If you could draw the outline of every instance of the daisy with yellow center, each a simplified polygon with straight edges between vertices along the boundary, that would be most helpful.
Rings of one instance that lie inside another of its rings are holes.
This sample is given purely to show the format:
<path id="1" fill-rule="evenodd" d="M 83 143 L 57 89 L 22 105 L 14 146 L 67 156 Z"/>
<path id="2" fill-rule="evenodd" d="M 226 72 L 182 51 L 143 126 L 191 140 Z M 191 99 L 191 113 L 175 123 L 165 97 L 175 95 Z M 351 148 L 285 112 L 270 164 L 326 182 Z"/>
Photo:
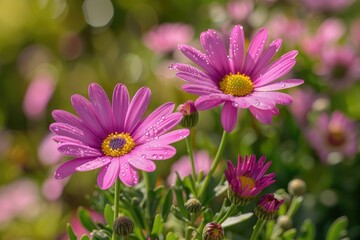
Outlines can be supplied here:
<path id="1" fill-rule="evenodd" d="M 235 74 L 229 73 L 231 74 L 226 75 L 223 79 L 219 84 L 220 88 L 225 94 L 229 94 L 236 97 L 241 97 L 246 96 L 252 93 L 254 89 L 254 87 L 250 77 L 247 76 L 239 73 Z"/>
<path id="2" fill-rule="evenodd" d="M 117 132 L 109 134 L 107 138 L 105 138 L 101 145 L 101 148 L 104 154 L 108 156 L 114 157 L 118 157 L 129 153 L 135 147 L 135 143 L 129 133 L 123 133 L 123 132 L 119 134 Z"/>
<path id="3" fill-rule="evenodd" d="M 228 196 L 231 202 L 235 205 L 239 205 L 243 206 L 246 205 L 259 194 L 262 190 L 270 185 L 276 181 L 274 179 L 275 175 L 274 173 L 266 174 L 265 173 L 272 163 L 270 162 L 265 163 L 265 156 L 261 157 L 257 162 L 255 155 L 246 156 L 242 159 L 239 155 L 238 161 L 238 165 L 236 167 L 228 160 L 228 170 L 225 170 L 225 175 L 227 180 L 229 184 L 228 192 Z"/>

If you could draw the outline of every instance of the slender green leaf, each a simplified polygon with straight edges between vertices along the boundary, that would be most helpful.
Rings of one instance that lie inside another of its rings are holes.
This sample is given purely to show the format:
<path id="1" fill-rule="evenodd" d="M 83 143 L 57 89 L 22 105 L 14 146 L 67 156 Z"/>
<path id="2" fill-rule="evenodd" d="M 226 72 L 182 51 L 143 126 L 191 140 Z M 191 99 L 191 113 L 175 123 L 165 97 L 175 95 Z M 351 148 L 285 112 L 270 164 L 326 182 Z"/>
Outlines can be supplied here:
<path id="1" fill-rule="evenodd" d="M 92 230 L 96 229 L 96 225 L 95 224 L 91 218 L 90 214 L 87 210 L 82 207 L 79 207 L 78 210 L 78 216 L 82 224 L 87 230 L 91 232 Z"/>
<path id="2" fill-rule="evenodd" d="M 172 190 L 169 190 L 167 193 L 166 197 L 165 197 L 162 209 L 162 219 L 163 217 L 164 221 L 166 221 L 168 216 L 170 212 L 173 199 L 173 194 Z"/>
<path id="3" fill-rule="evenodd" d="M 221 224 L 223 228 L 225 228 L 239 223 L 247 220 L 252 217 L 253 213 L 244 213 L 246 214 L 241 214 L 237 216 L 230 217 L 228 218 Z"/>
<path id="4" fill-rule="evenodd" d="M 326 240 L 338 240 L 342 239 L 347 235 L 347 231 L 346 229 L 348 224 L 348 220 L 346 216 L 342 216 L 334 221 L 331 225 L 327 233 Z"/>
<path id="5" fill-rule="evenodd" d="M 306 219 L 303 223 L 300 230 L 301 232 L 300 237 L 297 239 L 302 240 L 314 240 L 315 238 L 315 227 L 311 221 L 310 219 Z"/>
<path id="6" fill-rule="evenodd" d="M 109 226 L 112 226 L 113 224 L 114 211 L 113 210 L 110 204 L 106 204 L 105 208 L 104 209 L 104 215 L 105 219 Z"/>
<path id="7" fill-rule="evenodd" d="M 155 217 L 152 230 L 151 233 L 153 235 L 160 236 L 162 234 L 163 230 L 163 220 L 160 214 L 157 214 Z"/>
<path id="8" fill-rule="evenodd" d="M 80 238 L 80 240 L 90 240 L 90 238 L 85 234 L 81 236 L 83 237 Z"/>
<path id="9" fill-rule="evenodd" d="M 69 239 L 70 240 L 77 240 L 77 237 L 74 232 L 70 224 L 71 223 L 67 223 L 67 232 Z"/>
<path id="10" fill-rule="evenodd" d="M 173 232 L 169 232 L 166 236 L 166 238 L 164 239 L 169 240 L 178 240 L 178 236 L 177 238 L 176 236 Z"/>
<path id="11" fill-rule="evenodd" d="M 287 240 L 291 240 L 295 239 L 296 233 L 297 233 L 296 229 L 292 228 L 293 229 L 290 229 L 283 233 L 282 238 L 282 239 Z"/>

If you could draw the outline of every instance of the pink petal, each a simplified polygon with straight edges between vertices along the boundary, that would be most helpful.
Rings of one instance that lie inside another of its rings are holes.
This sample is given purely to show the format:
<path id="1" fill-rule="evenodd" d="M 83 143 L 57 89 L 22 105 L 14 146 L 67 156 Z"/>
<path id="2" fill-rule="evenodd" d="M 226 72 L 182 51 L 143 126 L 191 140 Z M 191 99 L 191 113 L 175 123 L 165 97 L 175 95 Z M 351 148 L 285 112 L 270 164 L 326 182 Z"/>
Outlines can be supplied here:
<path id="1" fill-rule="evenodd" d="M 91 104 L 87 99 L 80 95 L 76 94 L 71 97 L 71 101 L 73 106 L 77 113 L 80 117 L 83 122 L 84 125 L 86 126 L 94 133 L 98 136 L 102 138 L 103 138 L 107 135 L 103 128 L 102 129 L 101 124 L 99 121 Z"/>
<path id="2" fill-rule="evenodd" d="M 182 89 L 186 92 L 193 94 L 200 95 L 206 95 L 214 93 L 217 94 L 222 94 L 222 91 L 216 88 L 212 87 L 202 86 L 191 84 L 184 84 L 182 87 Z"/>
<path id="3" fill-rule="evenodd" d="M 218 72 L 223 73 L 228 73 L 230 72 L 226 49 L 223 42 L 216 31 L 211 29 L 206 32 L 201 33 L 200 40 L 202 46 L 211 64 Z"/>
<path id="4" fill-rule="evenodd" d="M 89 157 L 85 158 L 76 158 L 68 161 L 60 165 L 56 170 L 54 174 L 55 178 L 58 179 L 62 179 L 71 175 L 76 172 L 76 168 L 94 159 L 94 157 Z"/>
<path id="5" fill-rule="evenodd" d="M 274 101 L 278 104 L 285 104 L 283 105 L 291 104 L 292 102 L 292 98 L 290 95 L 280 92 L 255 92 L 251 95 L 253 95 L 257 97 L 261 97 L 266 98 L 272 101 Z"/>
<path id="6" fill-rule="evenodd" d="M 244 97 L 249 104 L 254 107 L 260 109 L 265 110 L 269 110 L 275 107 L 276 103 L 274 99 L 271 98 L 266 96 L 267 95 L 262 95 L 257 92 L 253 92 L 252 94 L 246 97 Z M 268 93 L 267 91 L 266 93 Z"/>
<path id="7" fill-rule="evenodd" d="M 242 70 L 243 63 L 244 59 L 244 34 L 243 27 L 240 25 L 236 25 L 232 30 L 230 38 L 229 54 L 230 58 L 230 62 L 232 66 L 232 72 L 234 73 L 241 72 Z"/>
<path id="8" fill-rule="evenodd" d="M 221 115 L 221 119 L 222 125 L 225 131 L 230 132 L 233 130 L 237 122 L 238 114 L 238 109 L 233 106 L 231 102 L 226 102 L 223 107 Z"/>
<path id="9" fill-rule="evenodd" d="M 159 123 L 163 120 L 170 114 L 171 114 L 174 109 L 175 105 L 174 103 L 169 102 L 160 106 L 147 116 L 139 125 L 135 130 L 136 130 L 132 135 L 134 140 L 136 141 L 146 133 L 146 129 L 150 126 L 157 125 L 157 123 Z"/>
<path id="10" fill-rule="evenodd" d="M 88 134 L 81 130 L 67 124 L 63 123 L 52 123 L 49 128 L 52 132 L 58 135 L 68 137 L 82 142 L 87 145 L 95 147 L 99 145 L 99 143 L 96 137 L 89 136 Z"/>
<path id="11" fill-rule="evenodd" d="M 213 67 L 209 64 L 209 60 L 207 56 L 200 51 L 190 46 L 184 45 L 179 45 L 179 48 L 182 53 L 196 64 L 199 66 L 213 77 L 216 78 L 217 78 L 221 77 Z"/>
<path id="12" fill-rule="evenodd" d="M 151 93 L 150 89 L 146 87 L 143 87 L 136 92 L 131 102 L 128 110 L 127 113 L 125 121 L 125 129 L 123 129 L 127 132 L 132 132 L 133 128 L 137 125 L 139 121 L 147 109 L 148 106 L 150 101 Z"/>
<path id="13" fill-rule="evenodd" d="M 107 95 L 101 86 L 95 83 L 89 85 L 88 92 L 91 103 L 95 111 L 97 117 L 102 126 L 104 127 L 105 131 L 109 132 L 113 132 L 113 125 L 112 108 L 109 100 Z"/>
<path id="14" fill-rule="evenodd" d="M 134 153 L 130 153 L 132 154 L 127 156 L 128 157 L 127 160 L 130 165 L 137 169 L 148 172 L 152 172 L 156 170 L 156 165 L 153 161 L 145 159 L 145 157 L 143 157 L 139 154 Z"/>
<path id="15" fill-rule="evenodd" d="M 100 168 L 110 163 L 112 158 L 108 157 L 99 157 L 94 160 L 88 162 L 84 164 L 77 167 L 76 166 L 76 170 L 81 172 L 82 171 L 89 171 Z"/>
<path id="16" fill-rule="evenodd" d="M 216 86 L 209 77 L 205 78 L 202 78 L 196 75 L 189 74 L 189 73 L 180 72 L 176 74 L 176 76 L 190 83 L 191 84 L 197 85 L 201 85 L 206 86 L 212 88 L 217 88 L 217 84 Z"/>
<path id="17" fill-rule="evenodd" d="M 276 40 L 274 40 L 259 58 L 257 63 L 253 70 L 251 71 L 250 76 L 252 76 L 252 78 L 256 78 L 258 77 L 257 75 L 260 71 L 264 70 L 270 62 L 273 57 L 277 52 L 281 46 L 282 42 L 281 38 Z"/>
<path id="18" fill-rule="evenodd" d="M 56 122 L 64 123 L 68 125 L 68 126 L 72 126 L 80 130 L 85 136 L 86 134 L 86 138 L 90 138 L 89 141 L 83 141 L 86 143 L 88 142 L 93 143 L 95 139 L 96 140 L 97 140 L 97 136 L 86 127 L 83 123 L 81 119 L 74 115 L 66 111 L 60 110 L 54 110 L 52 113 L 52 115 Z"/>
<path id="19" fill-rule="evenodd" d="M 124 131 L 124 127 L 126 115 L 128 108 L 130 100 L 129 99 L 129 94 L 127 89 L 125 85 L 121 84 L 117 84 L 114 90 L 112 100 L 112 108 L 114 120 L 114 130 L 119 132 L 123 132 Z"/>
<path id="20" fill-rule="evenodd" d="M 305 82 L 301 79 L 290 79 L 286 80 L 283 80 L 278 82 L 274 82 L 270 84 L 264 85 L 266 86 L 256 87 L 256 91 L 265 91 L 263 92 L 269 91 L 273 91 L 278 90 L 285 89 L 297 86 L 302 84 Z"/>
<path id="21" fill-rule="evenodd" d="M 246 98 L 242 97 L 235 97 L 233 101 L 233 106 L 237 108 L 248 108 L 248 107 L 252 105 L 247 101 L 246 102 Z"/>
<path id="22" fill-rule="evenodd" d="M 207 110 L 215 107 L 221 104 L 227 100 L 222 99 L 220 94 L 211 94 L 209 95 L 205 95 L 201 96 L 195 101 L 195 105 L 198 110 Z"/>
<path id="23" fill-rule="evenodd" d="M 269 69 L 269 70 L 254 81 L 253 80 L 254 85 L 256 88 L 262 86 L 263 86 L 283 76 L 289 72 L 294 66 L 297 60 L 291 59 L 273 66 L 273 68 Z"/>
<path id="24" fill-rule="evenodd" d="M 60 152 L 68 156 L 81 157 L 97 156 L 101 156 L 102 154 L 103 153 L 98 150 L 85 145 L 75 144 L 77 143 L 63 143 L 59 145 L 58 150 Z"/>
<path id="25" fill-rule="evenodd" d="M 178 64 L 174 64 L 170 65 L 170 69 L 175 69 L 179 71 L 180 72 L 188 73 L 188 74 L 200 77 L 201 78 L 209 78 L 209 76 L 205 73 L 197 68 L 192 66 L 188 64 L 176 63 Z"/>
<path id="26" fill-rule="evenodd" d="M 145 144 L 140 146 L 133 150 L 135 151 L 135 152 L 140 154 L 140 156 L 147 159 L 156 160 L 163 160 L 168 159 L 172 157 L 176 154 L 176 150 L 173 146 L 167 145 L 161 145 L 155 142 L 150 142 L 152 143 Z"/>
<path id="27" fill-rule="evenodd" d="M 56 135 L 52 137 L 52 140 L 58 143 L 69 143 L 84 144 L 84 143 L 76 139 L 64 136 L 56 136 Z"/>
<path id="28" fill-rule="evenodd" d="M 119 176 L 121 180 L 125 185 L 129 186 L 133 186 L 137 184 L 138 182 L 138 174 L 136 170 L 130 165 L 126 159 L 121 159 L 120 162 L 120 167 Z"/>
<path id="29" fill-rule="evenodd" d="M 264 124 L 269 124 L 272 122 L 272 118 L 273 116 L 278 114 L 279 112 L 277 108 L 275 108 L 271 110 L 263 110 L 253 107 L 249 107 L 249 109 L 253 116 L 259 121 Z"/>
<path id="30" fill-rule="evenodd" d="M 107 165 L 102 168 L 98 175 L 97 179 L 97 183 L 100 188 L 104 190 L 105 190 L 111 187 L 114 183 L 119 175 L 120 169 L 120 158 L 113 158 L 111 162 Z"/>
<path id="31" fill-rule="evenodd" d="M 267 38 L 267 31 L 264 27 L 256 33 L 251 42 L 248 49 L 246 56 L 242 73 L 249 75 L 251 71 L 254 67 L 260 56 L 265 46 L 265 45 Z"/>
<path id="32" fill-rule="evenodd" d="M 169 144 L 182 140 L 187 137 L 190 133 L 190 130 L 185 128 L 183 129 L 179 129 L 162 135 L 156 140 L 154 140 L 154 144 L 155 142 L 155 141 L 160 143 L 163 144 Z"/>

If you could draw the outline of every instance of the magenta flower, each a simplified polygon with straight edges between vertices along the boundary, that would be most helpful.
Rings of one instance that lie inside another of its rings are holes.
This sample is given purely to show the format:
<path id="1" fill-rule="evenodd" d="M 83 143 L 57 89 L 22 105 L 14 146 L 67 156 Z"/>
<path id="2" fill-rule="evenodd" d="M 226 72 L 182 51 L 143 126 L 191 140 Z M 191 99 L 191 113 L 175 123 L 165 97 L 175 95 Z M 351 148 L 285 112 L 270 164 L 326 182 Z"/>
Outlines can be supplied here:
<path id="1" fill-rule="evenodd" d="M 257 205 L 255 209 L 255 213 L 257 217 L 263 220 L 270 220 L 274 217 L 277 212 L 279 208 L 284 202 L 285 200 L 283 199 L 279 200 L 273 195 L 275 194 L 267 194 L 263 196 L 262 196 Z"/>
<path id="2" fill-rule="evenodd" d="M 351 157 L 355 156 L 357 152 L 358 141 L 357 128 L 355 123 L 340 112 L 336 110 L 330 117 L 325 113 L 321 114 L 318 119 L 314 126 L 307 131 L 307 136 L 310 143 L 314 148 L 317 152 L 323 162 L 328 163 L 336 163 L 342 160 L 343 156 Z"/>
<path id="3" fill-rule="evenodd" d="M 245 156 L 243 160 L 240 155 L 238 158 L 238 164 L 236 168 L 234 166 L 230 161 L 227 162 L 228 166 L 228 170 L 225 170 L 225 175 L 227 180 L 229 184 L 228 195 L 230 200 L 237 205 L 246 205 L 264 189 L 276 181 L 272 178 L 275 178 L 275 173 L 265 174 L 272 162 L 268 162 L 265 164 L 266 157 L 262 156 L 256 163 L 256 158 L 255 154 L 250 156 Z"/>
<path id="4" fill-rule="evenodd" d="M 180 122 L 182 117 L 181 113 L 173 113 L 174 103 L 165 103 L 145 118 L 141 119 L 149 104 L 151 93 L 150 89 L 144 87 L 138 90 L 130 102 L 128 90 L 125 85 L 119 84 L 115 87 L 111 104 L 104 90 L 97 83 L 89 84 L 89 93 L 90 101 L 80 95 L 73 95 L 71 99 L 73 106 L 79 117 L 65 111 L 59 110 L 53 111 L 53 116 L 57 123 L 50 124 L 50 128 L 57 136 L 53 139 L 59 143 L 58 150 L 65 155 L 71 156 L 76 158 L 62 164 L 55 172 L 55 178 L 62 179 L 78 171 L 88 171 L 101 168 L 96 181 L 101 189 L 106 189 L 112 186 L 118 176 L 125 185 L 134 186 L 138 181 L 137 169 L 150 172 L 155 170 L 156 166 L 152 160 L 158 160 L 169 159 L 175 155 L 176 149 L 168 144 L 176 142 L 188 136 L 189 130 L 181 129 L 166 133 Z"/>
<path id="5" fill-rule="evenodd" d="M 227 132 L 231 132 L 236 125 L 238 113 L 238 109 L 244 108 L 248 108 L 253 115 L 260 121 L 265 124 L 271 123 L 273 115 L 277 115 L 279 111 L 275 104 L 289 104 L 293 101 L 290 95 L 275 91 L 296 86 L 302 84 L 304 80 L 298 79 L 291 79 L 280 81 L 276 81 L 287 73 L 292 69 L 296 62 L 295 58 L 298 52 L 294 50 L 285 54 L 275 61 L 270 63 L 271 60 L 281 46 L 281 40 L 279 39 L 272 42 L 269 47 L 265 49 L 265 43 L 267 39 L 267 29 L 262 29 L 256 33 L 250 44 L 246 55 L 244 49 L 244 34 L 242 26 L 236 25 L 232 30 L 230 38 L 229 56 L 224 44 L 219 35 L 215 30 L 209 30 L 201 34 L 200 40 L 205 53 L 186 45 L 180 45 L 179 48 L 182 52 L 187 57 L 202 68 L 201 70 L 190 65 L 178 63 L 169 67 L 178 70 L 176 75 L 189 83 L 182 86 L 183 90 L 188 93 L 195 94 L 200 96 L 195 103 L 197 109 L 202 110 L 207 110 L 224 103 L 221 117 L 222 125 Z"/>

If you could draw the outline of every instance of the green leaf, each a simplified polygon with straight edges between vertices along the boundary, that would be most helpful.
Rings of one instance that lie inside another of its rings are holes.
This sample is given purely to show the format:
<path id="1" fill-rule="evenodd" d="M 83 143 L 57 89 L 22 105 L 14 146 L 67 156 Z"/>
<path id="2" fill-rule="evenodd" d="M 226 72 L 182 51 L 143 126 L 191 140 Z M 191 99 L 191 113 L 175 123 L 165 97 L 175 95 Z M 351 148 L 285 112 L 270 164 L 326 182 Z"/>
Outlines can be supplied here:
<path id="1" fill-rule="evenodd" d="M 169 190 L 167 193 L 167 194 L 164 200 L 162 211 L 162 217 L 164 221 L 166 221 L 168 216 L 170 212 L 171 207 L 173 199 L 173 194 L 172 190 Z"/>
<path id="2" fill-rule="evenodd" d="M 69 239 L 70 240 L 77 240 L 77 237 L 74 232 L 70 224 L 71 223 L 67 223 L 67 232 Z"/>
<path id="3" fill-rule="evenodd" d="M 178 236 L 177 238 L 173 232 L 169 232 L 166 236 L 165 240 L 178 240 Z"/>
<path id="4" fill-rule="evenodd" d="M 346 229 L 348 224 L 348 220 L 346 216 L 342 216 L 334 221 L 331 225 L 327 233 L 326 240 L 339 240 L 346 236 L 347 235 L 347 231 Z"/>
<path id="5" fill-rule="evenodd" d="M 246 214 L 241 214 L 237 216 L 230 217 L 228 218 L 221 224 L 223 228 L 225 228 L 239 223 L 245 221 L 250 218 L 252 217 L 253 213 L 244 213 Z"/>
<path id="6" fill-rule="evenodd" d="M 82 224 L 87 230 L 91 232 L 92 230 L 96 229 L 96 226 L 92 220 L 90 214 L 87 210 L 82 207 L 79 207 L 78 210 L 78 216 Z"/>
<path id="7" fill-rule="evenodd" d="M 301 237 L 299 237 L 299 240 L 314 240 L 315 238 L 315 227 L 311 221 L 310 219 L 306 219 L 303 223 L 301 227 Z"/>
<path id="8" fill-rule="evenodd" d="M 153 235 L 159 236 L 162 235 L 163 229 L 163 220 L 160 214 L 157 214 L 155 217 L 152 230 L 151 233 Z"/>
<path id="9" fill-rule="evenodd" d="M 295 239 L 296 233 L 297 232 L 296 229 L 292 228 L 293 229 L 290 229 L 283 233 L 282 238 L 282 239 L 287 240 L 291 240 Z"/>
<path id="10" fill-rule="evenodd" d="M 211 222 L 213 220 L 214 214 L 211 208 L 207 208 L 203 213 L 204 219 L 206 222 Z"/>
<path id="11" fill-rule="evenodd" d="M 194 187 L 192 183 L 191 176 L 186 176 L 183 180 L 183 182 L 184 186 L 188 188 L 194 196 L 196 194 L 195 191 Z"/>
<path id="12" fill-rule="evenodd" d="M 105 219 L 109 226 L 112 226 L 113 224 L 114 211 L 113 210 L 111 205 L 110 204 L 106 204 L 105 208 L 104 209 L 104 215 Z"/>
<path id="13" fill-rule="evenodd" d="M 90 238 L 85 234 L 83 235 L 82 236 L 80 240 L 90 240 Z"/>

